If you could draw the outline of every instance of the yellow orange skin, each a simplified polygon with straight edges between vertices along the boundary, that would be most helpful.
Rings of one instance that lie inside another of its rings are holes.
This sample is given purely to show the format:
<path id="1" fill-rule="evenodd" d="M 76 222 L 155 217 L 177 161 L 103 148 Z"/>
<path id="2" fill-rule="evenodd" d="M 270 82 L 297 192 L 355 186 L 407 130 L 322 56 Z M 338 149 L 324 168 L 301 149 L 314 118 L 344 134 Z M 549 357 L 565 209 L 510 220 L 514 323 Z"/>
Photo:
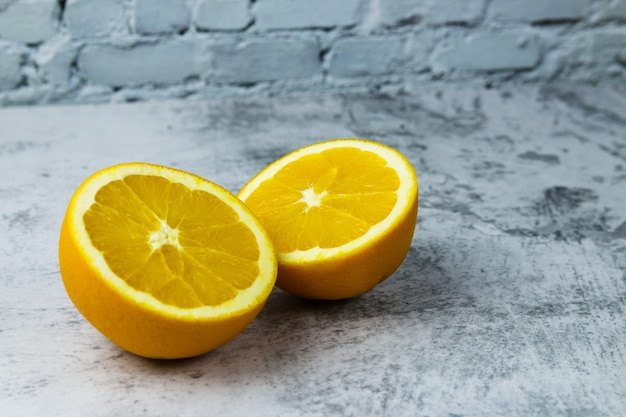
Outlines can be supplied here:
<path id="1" fill-rule="evenodd" d="M 128 295 L 118 290 L 97 270 L 88 263 L 88 256 L 74 237 L 79 234 L 70 230 L 76 222 L 72 210 L 73 198 L 69 206 L 61 227 L 59 245 L 59 262 L 61 275 L 67 294 L 81 314 L 97 329 L 111 341 L 127 351 L 143 357 L 161 359 L 174 359 L 192 357 L 207 353 L 223 345 L 241 333 L 253 320 L 261 310 L 272 288 L 270 288 L 262 301 L 246 310 L 226 317 L 222 315 L 218 319 L 200 318 L 196 319 L 171 317 L 146 305 L 139 304 Z M 80 194 L 80 187 L 75 195 Z"/>
<path id="2" fill-rule="evenodd" d="M 278 273 L 276 285 L 285 291 L 304 298 L 331 300 L 351 298 L 368 292 L 395 272 L 405 259 L 410 247 L 415 227 L 418 208 L 418 202 L 417 197 L 412 206 L 398 222 L 377 240 L 371 241 L 357 252 L 352 252 L 332 258 L 303 263 L 286 263 L 279 260 Z"/>
<path id="3" fill-rule="evenodd" d="M 201 355 L 225 344 L 239 334 L 252 322 L 263 306 L 261 304 L 241 315 L 215 321 L 206 320 L 190 321 L 169 317 L 147 308 L 138 308 L 136 303 L 117 291 L 102 277 L 88 265 L 80 253 L 80 249 L 67 231 L 68 225 L 65 220 L 61 230 L 59 252 L 61 273 L 66 291 L 76 307 L 91 324 L 115 344 L 137 355 L 150 358 L 165 359 L 185 358 Z"/>

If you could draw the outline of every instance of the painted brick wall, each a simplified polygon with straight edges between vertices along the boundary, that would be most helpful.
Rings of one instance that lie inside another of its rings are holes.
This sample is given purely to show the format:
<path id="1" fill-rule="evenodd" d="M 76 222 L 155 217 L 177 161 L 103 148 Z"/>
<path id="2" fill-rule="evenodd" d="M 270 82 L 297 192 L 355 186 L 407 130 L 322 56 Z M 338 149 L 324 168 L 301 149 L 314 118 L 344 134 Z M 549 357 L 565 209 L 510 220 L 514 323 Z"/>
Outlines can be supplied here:
<path id="1" fill-rule="evenodd" d="M 147 100 L 192 96 L 207 97 L 223 94 L 245 94 L 402 88 L 403 85 L 466 82 L 491 84 L 553 81 L 594 82 L 609 80 L 626 82 L 626 0 L 0 0 L 0 105 Z"/>

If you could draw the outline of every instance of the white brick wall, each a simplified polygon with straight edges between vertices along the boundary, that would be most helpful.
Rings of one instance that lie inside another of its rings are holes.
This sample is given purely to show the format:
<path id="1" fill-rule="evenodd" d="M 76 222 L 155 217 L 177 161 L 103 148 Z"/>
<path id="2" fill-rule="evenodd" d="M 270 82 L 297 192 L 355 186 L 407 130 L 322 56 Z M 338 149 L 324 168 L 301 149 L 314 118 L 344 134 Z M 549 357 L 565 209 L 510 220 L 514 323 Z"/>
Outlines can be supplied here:
<path id="1" fill-rule="evenodd" d="M 0 0 L 0 105 L 163 98 L 183 94 L 207 95 L 232 92 L 245 93 L 369 88 L 377 85 L 400 86 L 408 82 L 430 83 L 447 82 L 532 82 L 559 79 L 579 82 L 626 81 L 626 0 Z"/>

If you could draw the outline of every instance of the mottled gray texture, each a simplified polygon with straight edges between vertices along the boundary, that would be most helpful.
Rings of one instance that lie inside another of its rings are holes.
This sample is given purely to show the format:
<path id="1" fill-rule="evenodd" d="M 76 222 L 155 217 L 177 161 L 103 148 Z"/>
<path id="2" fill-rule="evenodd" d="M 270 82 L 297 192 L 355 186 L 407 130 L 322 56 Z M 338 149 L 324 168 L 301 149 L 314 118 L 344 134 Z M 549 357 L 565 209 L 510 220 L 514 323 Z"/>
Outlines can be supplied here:
<path id="1" fill-rule="evenodd" d="M 229 416 L 512 416 L 620 416 L 626 408 L 626 123 L 624 87 L 546 88 L 413 90 L 397 96 L 375 95 L 302 96 L 62 107 L 0 109 L 0 325 L 0 408 L 6 416 L 61 415 L 65 417 L 127 415 L 174 416 L 218 415 Z M 140 359 L 112 345 L 83 319 L 66 296 L 57 265 L 57 239 L 66 204 L 79 183 L 96 170 L 123 161 L 149 161 L 195 172 L 235 192 L 260 169 L 292 149 L 323 139 L 357 136 L 377 140 L 398 148 L 412 161 L 420 180 L 420 212 L 409 257 L 395 274 L 370 293 L 347 302 L 307 302 L 275 289 L 262 313 L 245 332 L 224 347 L 195 359 L 168 362 Z"/>

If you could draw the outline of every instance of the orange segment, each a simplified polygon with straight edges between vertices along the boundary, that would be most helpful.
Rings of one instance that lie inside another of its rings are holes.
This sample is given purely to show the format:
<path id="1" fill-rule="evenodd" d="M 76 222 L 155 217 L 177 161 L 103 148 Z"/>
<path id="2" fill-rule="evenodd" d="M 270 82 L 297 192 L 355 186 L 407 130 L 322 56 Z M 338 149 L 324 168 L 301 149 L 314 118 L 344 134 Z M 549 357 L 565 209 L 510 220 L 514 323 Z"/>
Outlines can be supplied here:
<path id="1" fill-rule="evenodd" d="M 96 194 L 95 201 L 83 216 L 86 231 L 94 247 L 101 252 L 110 269 L 134 289 L 148 293 L 163 303 L 183 308 L 190 308 L 204 305 L 215 306 L 236 297 L 238 291 L 249 287 L 254 281 L 259 272 L 257 264 L 259 254 L 256 239 L 247 226 L 239 222 L 236 212 L 216 196 L 201 190 L 191 190 L 180 183 L 170 183 L 158 176 L 132 175 L 120 180 L 116 180 L 103 186 Z M 208 207 L 212 210 L 213 215 L 209 222 L 207 216 Z M 166 196 L 164 200 L 159 201 L 160 194 Z"/>
<path id="2" fill-rule="evenodd" d="M 397 193 L 400 182 L 396 171 L 386 166 L 386 161 L 375 153 L 350 147 L 341 147 L 323 151 L 318 154 L 308 154 L 287 164 L 272 177 L 261 183 L 246 199 L 246 204 L 254 209 L 255 213 L 261 218 L 270 235 L 274 237 L 277 251 L 283 253 L 308 250 L 315 247 L 326 248 L 338 247 L 363 235 L 374 225 L 378 223 L 388 215 L 397 200 Z M 326 225 L 337 226 L 336 233 L 326 233 Z M 297 236 L 290 235 L 297 230 Z M 277 205 L 282 210 L 276 210 Z"/>
<path id="3" fill-rule="evenodd" d="M 411 164 L 399 153 L 393 149 L 378 143 L 356 139 L 341 139 L 316 144 L 297 150 L 268 166 L 243 187 L 238 195 L 258 217 L 272 239 L 276 249 L 279 263 L 278 286 L 303 297 L 331 299 L 352 297 L 368 291 L 395 271 L 407 254 L 413 235 L 417 214 L 417 178 Z"/>
<path id="4" fill-rule="evenodd" d="M 136 163 L 118 165 L 96 173 L 81 185 L 70 202 L 62 228 L 59 251 L 61 272 L 68 294 L 79 310 L 91 323 L 114 342 L 132 352 L 145 356 L 171 358 L 197 355 L 215 348 L 229 340 L 245 328 L 258 312 L 270 293 L 276 277 L 276 259 L 272 244 L 256 218 L 235 196 L 217 185 L 185 172 L 149 164 Z"/>

